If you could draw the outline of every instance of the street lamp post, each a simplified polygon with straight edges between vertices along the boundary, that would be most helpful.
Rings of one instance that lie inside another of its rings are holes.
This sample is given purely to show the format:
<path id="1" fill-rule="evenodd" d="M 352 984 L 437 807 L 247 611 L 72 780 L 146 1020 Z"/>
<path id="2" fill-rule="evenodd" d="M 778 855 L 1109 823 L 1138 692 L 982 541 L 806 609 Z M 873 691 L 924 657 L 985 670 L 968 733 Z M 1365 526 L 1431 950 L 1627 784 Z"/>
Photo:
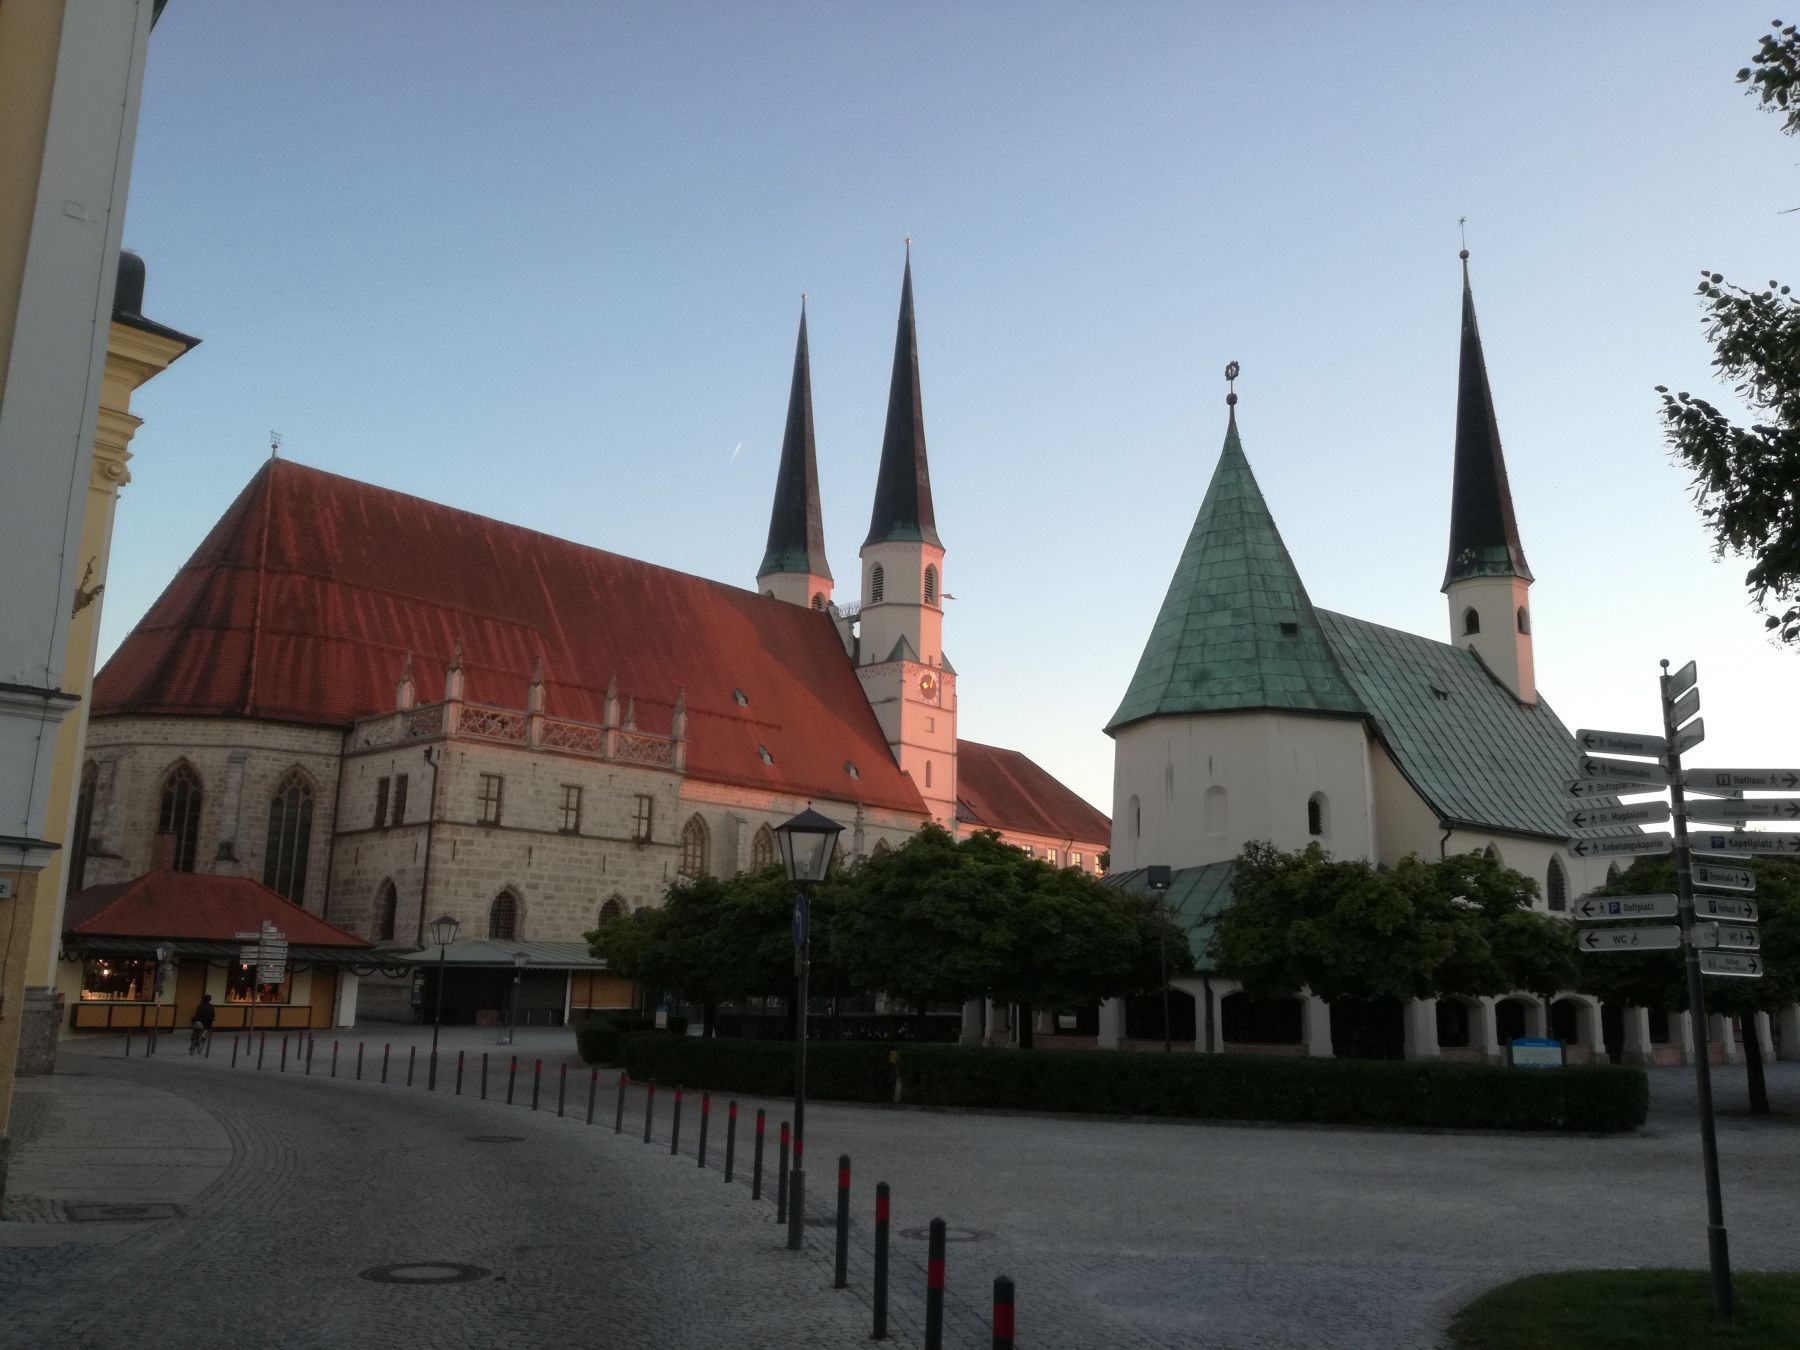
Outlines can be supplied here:
<path id="1" fill-rule="evenodd" d="M 518 1005 L 522 974 L 528 963 L 528 958 L 525 952 L 519 951 L 514 953 L 512 960 L 514 972 L 507 1044 L 511 1045 L 515 1042 Z"/>
<path id="2" fill-rule="evenodd" d="M 438 1058 L 438 1047 L 446 969 L 447 947 L 455 941 L 461 922 L 452 916 L 445 914 L 432 921 L 430 925 L 433 942 L 439 946 L 439 955 L 433 1023 L 433 1036 L 428 1075 L 428 1090 L 435 1090 L 435 1081 Z"/>
<path id="3" fill-rule="evenodd" d="M 795 1251 L 801 1248 L 805 1188 L 803 1148 L 810 961 L 810 887 L 826 878 L 842 826 L 810 807 L 774 829 L 787 878 L 798 887 L 794 903 L 793 929 L 797 982 L 796 1009 L 796 1067 L 792 1165 L 789 1176 L 788 1248 Z"/>
<path id="4" fill-rule="evenodd" d="M 1172 1030 L 1170 1022 L 1170 996 L 1167 954 L 1167 921 L 1166 896 L 1171 884 L 1171 868 L 1166 865 L 1149 865 L 1146 869 L 1146 884 L 1157 895 L 1159 908 L 1159 956 L 1161 969 L 1163 1016 L 1165 1036 L 1165 1053 L 1172 1053 Z"/>

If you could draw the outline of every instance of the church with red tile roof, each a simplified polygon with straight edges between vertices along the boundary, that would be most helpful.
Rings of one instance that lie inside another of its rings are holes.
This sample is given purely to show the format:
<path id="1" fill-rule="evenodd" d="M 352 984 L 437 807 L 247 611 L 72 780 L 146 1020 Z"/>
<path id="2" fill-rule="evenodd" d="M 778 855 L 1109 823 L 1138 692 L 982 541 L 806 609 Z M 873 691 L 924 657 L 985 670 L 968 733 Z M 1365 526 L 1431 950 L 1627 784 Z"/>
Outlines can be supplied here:
<path id="1" fill-rule="evenodd" d="M 96 678 L 70 890 L 131 879 L 153 868 L 253 878 L 324 920 L 378 944 L 422 947 L 428 920 L 445 911 L 461 919 L 463 937 L 577 945 L 602 912 L 655 904 L 678 877 L 762 867 L 776 860 L 771 827 L 810 804 L 846 826 L 840 847 L 851 857 L 894 846 L 929 821 L 958 833 L 989 828 L 1051 862 L 1098 871 L 1111 822 L 1021 753 L 957 739 L 957 673 L 943 651 L 944 549 L 936 529 L 926 452 L 909 261 L 904 276 L 888 412 L 856 603 L 837 604 L 824 549 L 804 312 L 767 542 L 752 592 L 275 458 L 260 468 Z"/>

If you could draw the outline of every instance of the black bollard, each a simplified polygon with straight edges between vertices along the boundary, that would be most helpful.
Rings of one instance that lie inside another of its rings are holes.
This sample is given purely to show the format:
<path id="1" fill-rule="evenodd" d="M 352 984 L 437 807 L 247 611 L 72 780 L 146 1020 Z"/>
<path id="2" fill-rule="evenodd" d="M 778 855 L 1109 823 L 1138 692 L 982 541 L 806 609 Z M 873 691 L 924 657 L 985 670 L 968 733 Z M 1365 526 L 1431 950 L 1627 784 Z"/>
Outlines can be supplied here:
<path id="1" fill-rule="evenodd" d="M 210 1058 L 210 1053 L 212 1041 L 212 1036 L 209 1028 L 204 1038 L 203 1058 Z"/>
<path id="2" fill-rule="evenodd" d="M 681 1085 L 677 1083 L 674 1094 L 670 1152 L 672 1156 L 678 1152 L 679 1138 L 684 1093 Z"/>
<path id="3" fill-rule="evenodd" d="M 558 1096 L 557 1117 L 562 1118 L 564 1114 L 566 1091 L 567 1065 L 562 1064 L 559 1071 L 559 1091 Z"/>
<path id="4" fill-rule="evenodd" d="M 945 1269 L 945 1223 L 940 1217 L 930 1220 L 928 1250 L 928 1271 L 924 1341 L 925 1350 L 942 1350 L 943 1343 L 942 1334 Z"/>
<path id="5" fill-rule="evenodd" d="M 724 1180 L 728 1184 L 732 1181 L 735 1156 L 735 1136 L 737 1120 L 737 1101 L 733 1100 L 729 1102 L 724 1175 Z"/>
<path id="6" fill-rule="evenodd" d="M 126 1033 L 124 1043 L 124 1053 L 125 1057 L 130 1057 L 132 1041 L 132 1033 L 128 1030 Z M 234 1036 L 234 1053 L 235 1051 L 235 1042 L 236 1038 Z M 234 1064 L 235 1062 L 235 1052 L 234 1054 Z"/>
<path id="7" fill-rule="evenodd" d="M 993 1291 L 992 1350 L 1014 1350 L 1014 1317 L 1015 1289 L 1013 1280 L 1005 1276 L 995 1278 Z"/>
<path id="8" fill-rule="evenodd" d="M 651 1140 L 653 1110 L 656 1087 L 655 1079 L 650 1079 L 647 1085 L 643 1138 L 643 1142 L 648 1144 Z"/>
<path id="9" fill-rule="evenodd" d="M 438 1062 L 438 1051 L 434 1048 L 428 1052 L 428 1065 L 427 1088 L 428 1092 L 435 1091 L 435 1086 Z"/>
<path id="10" fill-rule="evenodd" d="M 513 1105 L 518 1060 L 516 1055 L 512 1055 L 510 1061 L 506 1100 L 507 1105 Z"/>
<path id="11" fill-rule="evenodd" d="M 765 1108 L 758 1108 L 754 1133 L 752 1195 L 753 1201 L 761 1198 L 765 1137 Z"/>
<path id="12" fill-rule="evenodd" d="M 488 1074 L 488 1052 L 483 1052 L 481 1060 L 479 1099 L 485 1101 L 487 1092 Z"/>
<path id="13" fill-rule="evenodd" d="M 882 1182 L 876 1186 L 872 1307 L 873 1319 L 871 1339 L 882 1340 L 887 1338 L 888 1302 L 888 1271 L 890 1204 L 890 1189 L 888 1183 Z"/>
<path id="14" fill-rule="evenodd" d="M 705 1168 L 710 1114 L 710 1092 L 703 1092 L 701 1110 L 701 1120 L 698 1147 L 698 1158 L 697 1165 L 701 1170 Z"/>
<path id="15" fill-rule="evenodd" d="M 261 1033 L 258 1048 L 256 1067 L 258 1071 L 262 1071 L 266 1050 L 267 1032 Z M 152 1041 L 152 1050 L 154 1047 L 154 1041 Z"/>
<path id="16" fill-rule="evenodd" d="M 621 1134 L 628 1077 L 625 1071 L 620 1071 L 618 1078 L 618 1085 L 617 1102 L 615 1118 L 615 1134 Z"/>
<path id="17" fill-rule="evenodd" d="M 453 1095 L 460 1096 L 464 1077 L 466 1051 L 458 1050 L 455 1082 Z"/>
<path id="18" fill-rule="evenodd" d="M 590 1070 L 590 1090 L 588 1098 L 586 1116 L 586 1125 L 591 1126 L 593 1122 L 597 1091 L 597 1078 L 598 1072 L 597 1067 Z"/>
<path id="19" fill-rule="evenodd" d="M 384 1049 L 380 1082 L 385 1085 L 387 1081 L 391 1054 L 391 1043 L 384 1043 Z"/>
<path id="20" fill-rule="evenodd" d="M 232 1039 L 232 1055 L 229 1067 L 235 1068 L 237 1062 L 239 1046 L 239 1037 L 235 1034 Z"/>
<path id="21" fill-rule="evenodd" d="M 834 1288 L 847 1288 L 847 1266 L 849 1223 L 851 1163 L 848 1155 L 840 1155 L 838 1170 Z"/>
<path id="22" fill-rule="evenodd" d="M 307 1071 L 310 1075 L 310 1068 L 316 1053 L 316 1037 L 308 1035 L 307 1040 Z"/>
<path id="23" fill-rule="evenodd" d="M 365 1043 L 358 1042 L 355 1077 L 355 1081 L 360 1081 L 364 1060 Z"/>
<path id="24" fill-rule="evenodd" d="M 542 1060 L 537 1058 L 534 1062 L 534 1074 L 533 1078 L 531 1110 L 534 1112 L 538 1110 L 540 1096 Z"/>
<path id="25" fill-rule="evenodd" d="M 409 1088 L 413 1085 L 417 1046 L 410 1046 L 405 1085 Z"/>
<path id="26" fill-rule="evenodd" d="M 788 1158 L 790 1131 L 788 1122 L 782 1121 L 779 1132 L 776 1189 L 776 1222 L 785 1226 L 787 1220 L 788 1180 Z"/>
<path id="27" fill-rule="evenodd" d="M 329 1076 L 335 1080 L 339 1051 L 339 1042 L 335 1040 L 332 1043 L 332 1051 Z"/>
<path id="28" fill-rule="evenodd" d="M 278 1072 L 284 1073 L 287 1058 L 288 1046 L 288 1037 L 282 1037 L 278 1065 Z"/>

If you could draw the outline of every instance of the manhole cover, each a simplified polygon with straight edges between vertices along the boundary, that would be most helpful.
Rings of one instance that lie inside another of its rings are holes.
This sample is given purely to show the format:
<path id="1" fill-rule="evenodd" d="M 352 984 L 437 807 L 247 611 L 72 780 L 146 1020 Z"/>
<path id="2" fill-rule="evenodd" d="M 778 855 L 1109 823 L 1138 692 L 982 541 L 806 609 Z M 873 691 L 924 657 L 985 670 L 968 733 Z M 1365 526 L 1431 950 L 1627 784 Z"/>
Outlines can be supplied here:
<path id="1" fill-rule="evenodd" d="M 449 1284 L 474 1281 L 486 1277 L 490 1272 L 478 1266 L 447 1262 L 411 1262 L 372 1267 L 361 1272 L 361 1278 L 372 1282 L 417 1285 Z"/>
<path id="2" fill-rule="evenodd" d="M 138 1203 L 69 1202 L 63 1206 L 71 1222 L 99 1222 L 146 1221 L 182 1217 L 183 1211 L 180 1206 L 164 1202 Z"/>
<path id="3" fill-rule="evenodd" d="M 990 1232 L 968 1228 L 946 1227 L 944 1240 L 948 1243 L 963 1243 L 976 1242 L 989 1239 L 993 1236 Z M 901 1230 L 901 1236 L 913 1240 L 928 1241 L 930 1236 L 929 1227 L 919 1227 Z"/>
<path id="4" fill-rule="evenodd" d="M 520 1142 L 524 1141 L 524 1136 L 491 1134 L 493 1135 L 474 1135 L 466 1137 L 469 1141 L 494 1144 Z"/>

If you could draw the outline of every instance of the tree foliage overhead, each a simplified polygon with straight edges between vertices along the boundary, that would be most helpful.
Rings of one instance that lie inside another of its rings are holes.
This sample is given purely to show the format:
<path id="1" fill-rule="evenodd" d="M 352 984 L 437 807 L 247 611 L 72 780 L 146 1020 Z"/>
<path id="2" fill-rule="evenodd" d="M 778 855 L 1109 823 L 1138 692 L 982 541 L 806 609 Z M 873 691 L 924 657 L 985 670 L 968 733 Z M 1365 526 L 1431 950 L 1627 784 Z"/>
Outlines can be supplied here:
<path id="1" fill-rule="evenodd" d="M 1706 399 L 1658 385 L 1664 433 L 1672 451 L 1692 472 L 1695 494 L 1718 550 L 1752 558 L 1744 584 L 1765 614 L 1765 625 L 1779 641 L 1800 646 L 1800 309 L 1788 286 L 1772 280 L 1762 289 L 1729 283 L 1720 272 L 1705 270 L 1697 290 L 1704 307 L 1704 331 L 1715 352 L 1713 368 L 1746 408 L 1749 420 L 1739 423 Z M 1764 35 L 1751 64 L 1736 75 L 1764 110 L 1780 116 L 1784 134 L 1800 135 L 1800 30 L 1777 20 L 1772 33 Z"/>
<path id="2" fill-rule="evenodd" d="M 1518 989 L 1537 991 L 1566 987 L 1573 974 L 1574 948 L 1568 925 L 1529 909 L 1536 883 L 1480 854 L 1460 854 L 1429 862 L 1410 855 L 1389 871 L 1360 860 L 1334 860 L 1316 845 L 1295 854 L 1255 841 L 1247 846 L 1233 873 L 1233 902 L 1220 918 L 1212 950 L 1220 969 L 1256 994 L 1291 995 L 1304 988 L 1325 999 L 1357 1001 L 1495 995 Z"/>

